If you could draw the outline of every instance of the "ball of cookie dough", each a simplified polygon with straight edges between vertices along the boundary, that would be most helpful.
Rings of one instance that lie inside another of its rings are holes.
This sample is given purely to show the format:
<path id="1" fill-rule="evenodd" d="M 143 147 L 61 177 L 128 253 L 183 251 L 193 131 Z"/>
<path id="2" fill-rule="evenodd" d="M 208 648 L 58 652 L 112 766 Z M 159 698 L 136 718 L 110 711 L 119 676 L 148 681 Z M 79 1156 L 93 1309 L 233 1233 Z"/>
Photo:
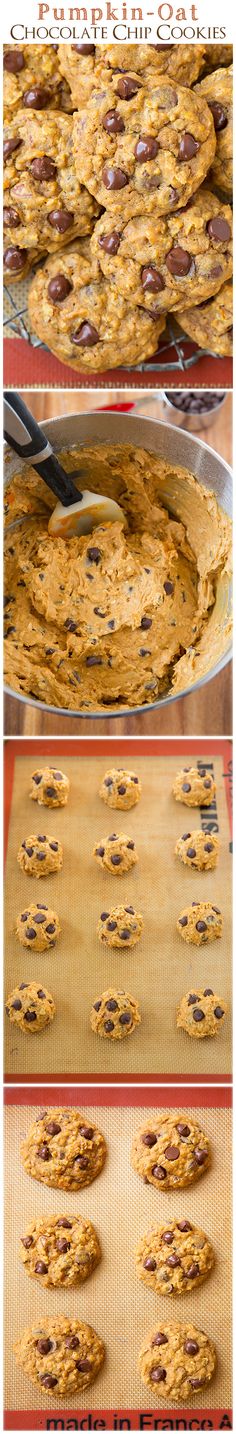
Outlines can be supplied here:
<path id="1" fill-rule="evenodd" d="M 134 1137 L 131 1152 L 131 1164 L 145 1182 L 163 1191 L 187 1187 L 200 1178 L 210 1164 L 210 1149 L 208 1139 L 196 1121 L 182 1111 L 178 1114 L 168 1113 L 160 1113 L 157 1109 L 139 1129 Z"/>
<path id="2" fill-rule="evenodd" d="M 194 901 L 191 905 L 185 908 L 180 914 L 177 921 L 177 930 L 185 942 L 199 945 L 211 942 L 222 936 L 222 915 L 218 907 L 213 905 L 209 902 L 200 902 Z"/>
<path id="3" fill-rule="evenodd" d="M 53 948 L 57 940 L 61 930 L 59 919 L 57 914 L 45 904 L 41 903 L 30 903 L 27 908 L 17 916 L 16 923 L 16 933 L 21 945 L 35 950 L 40 952 L 49 948 Z"/>
<path id="4" fill-rule="evenodd" d="M 140 1240 L 135 1253 L 136 1267 L 139 1278 L 157 1294 L 183 1294 L 194 1289 L 203 1282 L 211 1270 L 214 1263 L 214 1251 L 205 1233 L 185 1218 L 167 1220 L 165 1224 L 154 1227 L 147 1232 Z"/>
<path id="5" fill-rule="evenodd" d="M 122 833 L 118 835 L 114 833 L 108 837 L 102 838 L 93 850 L 93 854 L 97 861 L 98 865 L 115 875 L 122 875 L 128 871 L 138 860 L 134 841 L 129 837 Z"/>
<path id="6" fill-rule="evenodd" d="M 38 1033 L 47 1025 L 52 1021 L 55 1015 L 55 1004 L 53 998 L 46 988 L 42 989 L 39 983 L 32 982 L 28 984 L 22 983 L 11 992 L 7 999 L 6 1012 L 9 1017 L 11 1022 L 13 1022 L 23 1031 L 29 1033 Z"/>
<path id="7" fill-rule="evenodd" d="M 108 1039 L 120 1040 L 127 1036 L 131 1035 L 136 1025 L 140 1024 L 141 1018 L 137 1001 L 126 992 L 109 988 L 93 1005 L 90 1016 L 90 1020 L 93 1031 L 99 1035 Z"/>
<path id="8" fill-rule="evenodd" d="M 99 1372 L 105 1358 L 105 1348 L 103 1342 L 92 1327 L 76 1319 L 68 1319 L 64 1315 L 45 1317 L 41 1315 L 32 1327 L 26 1328 L 14 1347 L 16 1362 L 46 1397 L 50 1394 L 55 1398 L 67 1394 L 73 1401 L 73 1395 L 92 1384 Z"/>
<path id="9" fill-rule="evenodd" d="M 194 867 L 200 871 L 213 869 L 217 866 L 219 851 L 219 838 L 210 831 L 198 829 L 195 831 L 184 833 L 183 836 L 178 838 L 175 848 L 175 853 L 184 864 L 191 867 Z"/>
<path id="10" fill-rule="evenodd" d="M 136 912 L 131 904 L 126 906 L 113 907 L 110 912 L 104 911 L 102 912 L 97 925 L 97 932 L 99 940 L 110 947 L 127 948 L 134 947 L 139 940 L 141 936 L 143 928 L 143 918 L 141 914 Z"/>
<path id="11" fill-rule="evenodd" d="M 200 772 L 196 767 L 186 767 L 177 773 L 172 790 L 175 799 L 191 807 L 197 806 L 204 807 L 210 805 L 214 798 L 216 790 L 216 785 L 212 776 L 206 768 L 202 767 Z"/>
<path id="12" fill-rule="evenodd" d="M 158 1387 L 158 1396 L 165 1401 L 170 1399 L 178 1403 L 188 1403 L 191 1397 L 209 1383 L 214 1373 L 216 1362 L 216 1353 L 214 1345 L 205 1333 L 190 1323 L 186 1324 L 159 1322 L 149 1333 L 143 1343 L 139 1357 L 139 1368 L 142 1380 L 156 1394 Z"/>
<path id="13" fill-rule="evenodd" d="M 70 785 L 69 781 L 65 774 L 60 771 L 49 767 L 42 769 L 38 769 L 32 774 L 31 779 L 32 786 L 29 794 L 32 799 L 38 802 L 39 805 L 44 805 L 50 807 L 59 807 L 67 804 Z"/>
<path id="14" fill-rule="evenodd" d="M 218 1034 L 222 1026 L 227 1009 L 227 1005 L 223 998 L 217 996 L 210 987 L 203 990 L 191 991 L 186 994 L 182 999 L 177 1009 L 177 1027 L 183 1029 L 190 1036 L 197 1039 L 207 1037 L 212 1037 Z"/>
<path id="15" fill-rule="evenodd" d="M 54 1107 L 43 1111 L 34 1122 L 21 1148 L 21 1156 L 24 1167 L 31 1176 L 46 1185 L 67 1190 L 77 1190 L 92 1183 L 103 1167 L 106 1155 L 106 1143 L 103 1135 L 91 1119 L 76 1109 Z"/>
<path id="16" fill-rule="evenodd" d="M 61 869 L 63 861 L 63 848 L 60 842 L 46 835 L 36 835 L 34 834 L 23 840 L 19 849 L 17 856 L 17 860 L 21 868 L 30 876 L 38 878 L 48 875 Z"/>
<path id="17" fill-rule="evenodd" d="M 49 1215 L 31 1221 L 20 1241 L 19 1253 L 27 1273 L 45 1287 L 56 1286 L 71 1286 L 83 1284 L 101 1259 L 101 1247 L 95 1230 L 90 1220 L 81 1216 Z"/>
<path id="18" fill-rule="evenodd" d="M 111 807 L 118 809 L 127 810 L 136 805 L 140 798 L 141 792 L 141 784 L 137 775 L 133 772 L 122 769 L 117 769 L 113 768 L 106 772 L 101 785 L 99 793 L 100 797 Z"/>

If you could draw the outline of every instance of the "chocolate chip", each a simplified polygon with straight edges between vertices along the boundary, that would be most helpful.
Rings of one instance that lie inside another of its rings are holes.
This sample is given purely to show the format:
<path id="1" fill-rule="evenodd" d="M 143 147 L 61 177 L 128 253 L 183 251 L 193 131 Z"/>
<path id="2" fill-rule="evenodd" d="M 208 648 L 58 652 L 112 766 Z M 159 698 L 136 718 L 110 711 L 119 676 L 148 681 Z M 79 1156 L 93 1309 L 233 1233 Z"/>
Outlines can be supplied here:
<path id="1" fill-rule="evenodd" d="M 174 1237 L 174 1233 L 168 1230 L 163 1233 L 162 1237 L 162 1241 L 168 1245 L 173 1243 Z"/>
<path id="2" fill-rule="evenodd" d="M 50 100 L 50 92 L 48 88 L 39 86 L 28 90 L 24 92 L 23 99 L 23 103 L 25 107 L 31 107 L 37 110 L 45 109 Z"/>
<path id="3" fill-rule="evenodd" d="M 210 789 L 211 787 L 211 779 L 208 779 L 204 781 L 204 788 L 206 789 Z M 204 773 L 202 773 L 202 776 L 204 776 Z"/>
<path id="4" fill-rule="evenodd" d="M 104 847 L 100 847 L 96 849 L 96 855 L 97 855 L 102 858 L 103 858 L 104 854 Z"/>
<path id="5" fill-rule="evenodd" d="M 42 852 L 36 852 L 36 858 L 38 861 L 42 861 L 46 859 L 46 853 Z"/>
<path id="6" fill-rule="evenodd" d="M 197 1007 L 193 1012 L 193 1019 L 196 1023 L 201 1021 L 205 1019 L 205 1015 L 201 1008 Z"/>
<path id="7" fill-rule="evenodd" d="M 62 234 L 67 231 L 74 221 L 74 214 L 64 209 L 56 209 L 51 211 L 48 215 L 48 220 L 51 226 L 52 227 L 57 230 L 57 232 Z"/>
<path id="8" fill-rule="evenodd" d="M 107 254 L 116 255 L 120 244 L 120 237 L 118 233 L 114 229 L 111 234 L 99 239 L 99 245 Z"/>
<path id="9" fill-rule="evenodd" d="M 173 1253 L 168 1258 L 166 1262 L 168 1267 L 173 1268 L 180 1266 L 181 1262 L 178 1256 Z"/>
<path id="10" fill-rule="evenodd" d="M 152 1347 L 157 1346 L 168 1343 L 168 1339 L 164 1332 L 158 1331 L 154 1338 L 152 1342 Z"/>
<path id="11" fill-rule="evenodd" d="M 36 1012 L 32 1010 L 29 1010 L 24 1013 L 24 1020 L 28 1023 L 32 1023 L 37 1019 Z"/>
<path id="12" fill-rule="evenodd" d="M 122 860 L 121 856 L 117 854 L 115 854 L 111 856 L 111 861 L 114 866 L 118 866 L 121 864 L 121 860 Z"/>
<path id="13" fill-rule="evenodd" d="M 109 1020 L 104 1023 L 104 1030 L 108 1033 L 110 1033 L 114 1028 L 114 1023 L 110 1020 Z"/>
<path id="14" fill-rule="evenodd" d="M 228 124 L 228 118 L 226 112 L 223 107 L 219 102 L 211 101 L 208 98 L 207 102 L 213 116 L 214 124 L 216 133 L 224 129 Z"/>
<path id="15" fill-rule="evenodd" d="M 168 1145 L 164 1152 L 164 1153 L 166 1157 L 169 1161 L 174 1161 L 179 1158 L 180 1153 L 179 1148 L 178 1148 L 173 1145 Z"/>
<path id="16" fill-rule="evenodd" d="M 21 1242 L 26 1249 L 30 1248 L 33 1243 L 33 1237 L 29 1236 L 27 1237 L 21 1237 Z"/>
<path id="17" fill-rule="evenodd" d="M 118 792 L 121 796 L 122 795 L 126 793 L 126 789 L 125 785 L 122 785 L 122 784 L 118 786 Z"/>
<path id="18" fill-rule="evenodd" d="M 202 1379 L 196 1377 L 192 1377 L 188 1379 L 193 1389 L 198 1389 L 202 1387 L 204 1385 L 205 1381 L 205 1377 Z"/>
<path id="19" fill-rule="evenodd" d="M 5 53 L 3 61 L 3 66 L 5 70 L 9 73 L 13 74 L 17 74 L 21 72 L 25 64 L 23 52 L 20 50 L 15 50 L 12 48 Z"/>
<path id="20" fill-rule="evenodd" d="M 75 1335 L 68 1335 L 65 1340 L 65 1344 L 66 1348 L 72 1349 L 76 1349 L 80 1346 L 80 1342 L 79 1338 Z"/>
<path id="21" fill-rule="evenodd" d="M 192 262 L 192 258 L 188 251 L 182 249 L 179 245 L 175 245 L 169 252 L 166 257 L 166 264 L 169 271 L 173 276 L 182 277 L 189 273 Z M 183 790 L 188 790 L 191 788 L 183 788 Z"/>
<path id="22" fill-rule="evenodd" d="M 147 1256 L 143 1263 L 144 1270 L 145 1269 L 149 1270 L 153 1273 L 156 1269 L 156 1262 L 154 1258 L 150 1256 Z"/>
<path id="23" fill-rule="evenodd" d="M 188 1000 L 188 1006 L 193 1005 L 194 1005 L 199 1001 L 200 997 L 198 997 L 195 993 L 191 993 Z"/>
<path id="24" fill-rule="evenodd" d="M 144 615 L 141 620 L 140 627 L 143 630 L 148 630 L 152 625 L 152 619 L 147 616 Z"/>
<path id="25" fill-rule="evenodd" d="M 15 246 L 8 246 L 3 255 L 5 269 L 14 272 L 20 272 L 23 268 L 25 262 L 27 258 L 27 249 L 20 249 Z"/>
<path id="26" fill-rule="evenodd" d="M 192 1227 L 190 1223 L 187 1221 L 182 1220 L 177 1224 L 177 1228 L 182 1232 L 187 1232 L 191 1231 Z"/>
<path id="27" fill-rule="evenodd" d="M 120 1015 L 119 1020 L 120 1024 L 123 1025 L 130 1024 L 131 1020 L 132 1020 L 131 1013 L 127 1011 L 125 1012 L 124 1012 Z"/>
<path id="28" fill-rule="evenodd" d="M 183 784 L 182 785 L 182 791 L 186 793 L 188 793 L 190 790 L 191 792 L 191 784 L 189 783 L 185 783 Z"/>
<path id="29" fill-rule="evenodd" d="M 87 43 L 83 44 L 76 44 L 71 47 L 79 53 L 83 54 L 83 53 L 91 55 L 91 54 L 95 54 L 95 45 Z"/>
<path id="30" fill-rule="evenodd" d="M 58 1219 L 57 1224 L 58 1227 L 65 1227 L 71 1229 L 72 1227 L 71 1222 L 65 1217 L 60 1217 L 62 1218 Z"/>
<path id="31" fill-rule="evenodd" d="M 80 1133 L 83 1137 L 84 1139 L 89 1140 L 89 1141 L 93 1139 L 94 1131 L 92 1127 L 82 1126 L 80 1129 Z"/>
<path id="32" fill-rule="evenodd" d="M 214 1014 L 217 1020 L 223 1017 L 224 1016 L 224 1012 L 222 1008 L 220 1006 L 216 1006 L 218 1007 L 214 1008 Z"/>
<path id="33" fill-rule="evenodd" d="M 77 1155 L 75 1158 L 74 1164 L 75 1162 L 81 1170 L 83 1170 L 87 1169 L 89 1162 L 88 1157 L 85 1155 Z"/>
<path id="34" fill-rule="evenodd" d="M 26 935 L 27 939 L 33 940 L 35 939 L 37 934 L 34 929 L 33 927 L 27 927 L 26 930 Z"/>
<path id="35" fill-rule="evenodd" d="M 99 1011 L 99 1010 L 101 1006 L 101 1001 L 97 1001 L 94 1005 L 93 1009 L 97 1011 Z"/>
<path id="36" fill-rule="evenodd" d="M 194 859 L 196 856 L 196 851 L 195 849 L 190 847 L 190 848 L 187 849 L 187 857 L 190 859 Z"/>
<path id="37" fill-rule="evenodd" d="M 155 158 L 158 152 L 158 142 L 151 136 L 145 135 L 140 137 L 136 144 L 134 152 L 136 160 L 141 163 L 144 163 L 151 160 Z"/>
<path id="38" fill-rule="evenodd" d="M 90 1361 L 88 1358 L 84 1358 L 78 1362 L 76 1366 L 79 1372 L 88 1372 L 90 1369 Z"/>
<path id="39" fill-rule="evenodd" d="M 56 842 L 51 842 L 49 843 L 50 849 L 51 849 L 55 852 L 57 852 L 58 848 L 58 843 Z"/>
<path id="40" fill-rule="evenodd" d="M 67 1252 L 70 1248 L 70 1243 L 65 1239 L 62 1238 L 56 1241 L 56 1248 L 59 1253 L 67 1253 Z"/>
<path id="41" fill-rule="evenodd" d="M 174 591 L 174 585 L 170 580 L 166 580 L 164 583 L 164 590 L 167 595 L 173 595 Z"/>
<path id="42" fill-rule="evenodd" d="M 134 842 L 130 841 L 128 842 L 127 843 L 127 849 L 135 850 L 134 849 Z M 125 908 L 125 910 L 128 910 L 128 908 Z"/>
<path id="43" fill-rule="evenodd" d="M 30 167 L 30 171 L 33 175 L 34 178 L 40 181 L 49 180 L 53 179 L 57 173 L 57 167 L 53 160 L 45 154 L 44 156 L 34 158 L 31 162 Z"/>
<path id="44" fill-rule="evenodd" d="M 111 109 L 105 114 L 103 121 L 103 127 L 105 131 L 109 134 L 114 134 L 123 133 L 125 130 L 125 125 L 122 117 L 116 109 Z"/>
<path id="45" fill-rule="evenodd" d="M 43 1160 L 43 1161 L 47 1161 L 51 1159 L 52 1158 L 51 1153 L 47 1145 L 46 1144 L 42 1144 L 38 1149 L 37 1153 L 39 1158 Z"/>
<path id="46" fill-rule="evenodd" d="M 203 920 L 199 920 L 196 924 L 196 930 L 201 934 L 207 930 L 207 926 L 205 922 Z"/>
<path id="47" fill-rule="evenodd" d="M 50 935 L 55 933 L 55 924 L 50 922 L 48 926 L 46 926 L 46 933 Z"/>
<path id="48" fill-rule="evenodd" d="M 48 286 L 48 295 L 51 300 L 56 303 L 60 303 L 64 301 L 70 292 L 73 286 L 69 281 L 64 274 L 58 272 L 51 280 Z"/>
<path id="49" fill-rule="evenodd" d="M 12 206 L 3 206 L 3 223 L 11 227 L 15 228 L 19 227 L 20 223 L 20 217 L 16 209 Z"/>
<path id="50" fill-rule="evenodd" d="M 200 1272 L 199 1270 L 199 1266 L 197 1263 L 193 1263 L 187 1272 L 187 1277 L 193 1279 L 197 1278 Z"/>
<path id="51" fill-rule="evenodd" d="M 106 1009 L 110 1011 L 114 1011 L 118 1010 L 118 1004 L 115 999 L 111 998 L 106 1002 Z"/>
<path id="52" fill-rule="evenodd" d="M 142 1137 L 142 1143 L 149 1148 L 152 1148 L 156 1143 L 157 1139 L 156 1134 L 155 1134 L 151 1132 L 146 1132 Z"/>
<path id="53" fill-rule="evenodd" d="M 179 1122 L 176 1127 L 177 1131 L 181 1138 L 187 1138 L 190 1134 L 190 1128 L 185 1124 L 181 1122 Z"/>
<path id="54" fill-rule="evenodd" d="M 53 1347 L 53 1343 L 51 1342 L 50 1338 L 46 1338 L 44 1339 L 39 1339 L 37 1343 L 37 1347 L 38 1351 L 40 1354 L 45 1355 L 49 1354 L 50 1352 Z"/>
<path id="55" fill-rule="evenodd" d="M 211 219 L 207 224 L 207 231 L 212 239 L 222 241 L 226 241 L 230 239 L 231 235 L 231 229 L 229 223 L 224 218 L 219 215 Z M 210 786 L 210 782 L 208 785 Z"/>
<path id="56" fill-rule="evenodd" d="M 47 1133 L 52 1136 L 54 1137 L 55 1136 L 61 1132 L 61 1126 L 56 1122 L 52 1120 L 45 1128 Z"/>
<path id="57" fill-rule="evenodd" d="M 154 265 L 147 265 L 142 268 L 141 273 L 141 281 L 144 291 L 153 292 L 158 292 L 162 291 L 165 287 L 165 283 L 163 278 L 160 272 L 156 269 Z"/>
<path id="58" fill-rule="evenodd" d="M 4 140 L 3 147 L 3 157 L 4 161 L 11 157 L 12 153 L 14 153 L 22 144 L 22 140 L 16 136 L 15 138 L 11 138 Z"/>
<path id="59" fill-rule="evenodd" d="M 110 191 L 120 190 L 129 183 L 129 176 L 119 167 L 112 167 L 107 164 L 104 167 L 102 173 L 102 179 L 106 189 Z"/>
<path id="60" fill-rule="evenodd" d="M 109 920 L 107 924 L 107 929 L 112 932 L 117 928 L 117 922 L 112 920 Z"/>
<path id="61" fill-rule="evenodd" d="M 102 658 L 98 656 L 94 655 L 89 655 L 91 656 L 86 657 L 86 666 L 90 668 L 91 667 L 102 665 Z"/>
<path id="62" fill-rule="evenodd" d="M 47 1374 L 40 1376 L 41 1382 L 43 1384 L 46 1389 L 52 1389 L 57 1385 L 58 1381 L 56 1377 L 51 1374 Z"/>
<path id="63" fill-rule="evenodd" d="M 206 988 L 204 992 L 204 996 L 214 995 L 213 994 L 213 990 L 210 988 Z"/>
<path id="64" fill-rule="evenodd" d="M 190 832 L 183 834 L 182 839 L 182 841 L 185 841 L 190 838 L 191 834 Z"/>
<path id="65" fill-rule="evenodd" d="M 210 853 L 213 849 L 213 843 L 208 842 L 210 843 L 204 843 L 204 851 L 207 851 L 205 852 Z"/>
<path id="66" fill-rule="evenodd" d="M 129 76 L 125 75 L 118 80 L 116 87 L 116 91 L 120 98 L 127 101 L 133 97 L 137 92 L 140 87 L 140 82 L 135 80 Z"/>
<path id="67" fill-rule="evenodd" d="M 124 928 L 120 933 L 120 939 L 126 941 L 130 939 L 131 933 L 127 928 Z"/>
<path id="68" fill-rule="evenodd" d="M 196 1341 L 195 1341 L 191 1339 L 187 1339 L 184 1345 L 184 1349 L 187 1354 L 194 1356 L 198 1353 L 199 1349 L 199 1346 Z"/>
<path id="69" fill-rule="evenodd" d="M 17 999 L 13 1002 L 12 1003 L 12 1009 L 15 1010 L 21 1010 L 22 1008 L 22 1002 L 18 999 Z"/>
<path id="70" fill-rule="evenodd" d="M 182 928 L 183 927 L 187 926 L 188 922 L 188 920 L 187 916 L 182 916 L 184 917 L 179 917 L 179 924 Z"/>
<path id="71" fill-rule="evenodd" d="M 186 132 L 182 137 L 180 142 L 178 156 L 179 161 L 183 162 L 189 160 L 194 157 L 197 153 L 199 149 L 199 144 L 192 135 L 190 132 Z"/>
<path id="72" fill-rule="evenodd" d="M 153 1383 L 154 1382 L 159 1383 L 165 1381 L 166 1377 L 166 1371 L 163 1367 L 159 1367 L 157 1368 L 153 1368 L 150 1372 L 150 1377 Z"/>
<path id="73" fill-rule="evenodd" d="M 71 341 L 78 346 L 92 347 L 96 345 L 99 341 L 99 335 L 94 325 L 93 325 L 88 321 L 84 321 L 77 332 L 71 334 Z"/>
<path id="74" fill-rule="evenodd" d="M 207 1159 L 207 1151 L 205 1151 L 197 1147 L 195 1147 L 194 1153 L 194 1157 L 196 1162 L 199 1166 L 199 1167 L 204 1164 L 206 1159 Z"/>
<path id="75" fill-rule="evenodd" d="M 152 1175 L 156 1178 L 161 1181 L 165 1179 L 167 1174 L 166 1170 L 160 1165 L 155 1165 L 152 1169 Z"/>

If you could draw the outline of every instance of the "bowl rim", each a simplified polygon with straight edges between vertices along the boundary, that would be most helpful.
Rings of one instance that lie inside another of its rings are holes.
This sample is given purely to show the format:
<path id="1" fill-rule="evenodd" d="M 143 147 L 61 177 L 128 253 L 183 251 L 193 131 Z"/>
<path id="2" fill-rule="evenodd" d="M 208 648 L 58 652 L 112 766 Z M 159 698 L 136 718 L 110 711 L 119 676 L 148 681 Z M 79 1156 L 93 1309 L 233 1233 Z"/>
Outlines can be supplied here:
<path id="1" fill-rule="evenodd" d="M 147 716 L 150 712 L 157 711 L 170 704 L 188 696 L 199 690 L 219 675 L 233 658 L 233 641 L 229 645 L 222 657 L 211 671 L 198 680 L 177 693 L 171 692 L 151 703 L 135 706 L 116 707 L 112 708 L 106 707 L 94 711 L 90 709 L 73 709 L 53 706 L 14 690 L 7 683 L 3 685 L 4 694 L 23 704 L 40 711 L 46 712 L 56 717 L 94 721 L 121 719 L 125 717 L 138 715 Z M 72 413 L 56 415 L 42 421 L 41 426 L 46 433 L 54 426 L 61 424 L 65 418 L 71 422 L 94 418 L 119 411 L 116 405 L 106 408 L 94 408 L 83 413 Z M 233 503 L 233 470 L 224 458 L 195 434 L 181 430 L 185 438 L 203 451 L 207 448 L 207 452 L 220 463 L 231 483 Z M 124 413 L 124 417 L 128 425 L 134 419 L 148 425 L 153 424 L 158 428 L 169 430 L 172 434 L 174 425 L 149 415 L 137 415 L 134 407 L 132 411 Z M 197 475 L 196 480 L 204 488 L 204 484 Z M 10 447 L 4 440 L 4 450 Z M 9 485 L 4 478 L 4 489 Z M 222 510 L 226 511 L 222 503 Z"/>

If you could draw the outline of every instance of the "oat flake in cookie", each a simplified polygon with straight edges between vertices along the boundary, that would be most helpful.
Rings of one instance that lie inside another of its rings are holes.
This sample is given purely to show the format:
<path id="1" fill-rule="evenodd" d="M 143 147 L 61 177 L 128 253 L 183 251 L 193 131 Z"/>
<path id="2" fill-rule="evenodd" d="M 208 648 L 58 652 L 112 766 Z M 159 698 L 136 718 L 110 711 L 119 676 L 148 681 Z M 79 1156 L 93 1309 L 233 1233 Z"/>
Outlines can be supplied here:
<path id="1" fill-rule="evenodd" d="M 139 1278 L 152 1290 L 157 1294 L 170 1295 L 177 1295 L 192 1292 L 206 1279 L 214 1264 L 214 1252 L 211 1244 L 204 1232 L 189 1221 L 188 1217 L 176 1216 L 175 1219 L 167 1219 L 165 1224 L 154 1226 L 141 1238 L 135 1252 L 136 1269 Z"/>
<path id="2" fill-rule="evenodd" d="M 214 1345 L 205 1333 L 192 1324 L 165 1323 L 157 1322 L 143 1342 L 139 1358 L 139 1368 L 142 1380 L 152 1390 L 155 1396 L 163 1400 L 170 1399 L 177 1403 L 186 1403 L 212 1379 L 216 1363 L 216 1353 Z"/>
<path id="3" fill-rule="evenodd" d="M 58 1108 L 54 1106 L 40 1114 L 31 1127 L 28 1136 L 21 1146 L 21 1159 L 26 1171 L 36 1179 L 46 1185 L 67 1190 L 77 1190 L 92 1183 L 102 1169 L 106 1156 L 107 1146 L 103 1135 L 90 1119 L 76 1109 Z"/>
<path id="4" fill-rule="evenodd" d="M 102 838 L 95 846 L 93 850 L 93 855 L 96 859 L 97 865 L 108 871 L 113 875 L 118 876 L 125 874 L 137 863 L 138 859 L 134 841 L 128 836 L 122 833 L 118 835 L 113 833 L 108 837 Z"/>
<path id="5" fill-rule="evenodd" d="M 31 777 L 31 789 L 29 794 L 31 798 L 41 804 L 51 807 L 59 807 L 67 804 L 70 786 L 69 780 L 66 775 L 55 767 L 47 767 L 43 769 L 38 767 L 33 773 Z"/>
<path id="6" fill-rule="evenodd" d="M 40 982 L 33 981 L 27 984 L 23 982 L 11 992 L 8 997 L 5 1009 L 11 1023 L 16 1024 L 25 1034 L 37 1034 L 53 1020 L 56 1010 L 54 999 L 44 986 L 42 989 Z"/>
<path id="7" fill-rule="evenodd" d="M 32 1326 L 26 1329 L 16 1343 L 14 1349 L 17 1364 L 29 1377 L 47 1398 L 49 1394 L 55 1399 L 66 1394 L 70 1397 L 91 1385 L 102 1367 L 105 1355 L 105 1345 L 92 1327 L 76 1319 L 68 1319 L 63 1315 L 56 1317 L 43 1317 Z"/>
<path id="8" fill-rule="evenodd" d="M 73 120 L 74 151 L 75 165 L 80 182 L 84 183 L 102 207 L 117 215 L 121 207 L 128 220 L 135 214 L 167 214 L 186 205 L 204 179 L 215 155 L 216 141 L 213 119 L 207 103 L 191 91 L 169 81 L 162 75 L 157 77 L 150 89 L 141 85 L 138 77 L 131 96 L 123 75 L 118 75 L 113 83 L 93 93 L 84 111 L 75 114 Z"/>
<path id="9" fill-rule="evenodd" d="M 217 292 L 232 273 L 232 211 L 229 204 L 224 204 L 203 185 L 184 211 L 156 219 L 156 214 L 147 215 L 143 212 L 127 220 L 121 204 L 119 213 L 113 218 L 110 213 L 104 213 L 95 225 L 91 241 L 91 252 L 99 263 L 105 277 L 116 283 L 118 291 L 133 305 L 141 305 L 155 316 L 163 311 L 176 311 L 186 306 L 199 305 Z"/>
<path id="10" fill-rule="evenodd" d="M 203 990 L 193 990 L 188 992 L 183 996 L 177 1009 L 177 1027 L 194 1039 L 201 1039 L 207 1037 L 213 1037 L 219 1034 L 227 1011 L 227 1005 L 223 998 L 216 995 L 211 987 L 207 987 Z"/>
<path id="11" fill-rule="evenodd" d="M 201 807 L 208 806 L 213 802 L 216 791 L 216 785 L 213 777 L 207 768 L 201 767 L 201 770 L 190 766 L 186 766 L 177 773 L 172 790 L 176 800 L 182 802 L 186 805 L 192 807 L 197 806 Z"/>
<path id="12" fill-rule="evenodd" d="M 105 773 L 101 786 L 99 790 L 99 795 L 107 805 L 116 809 L 129 810 L 138 803 L 141 793 L 141 783 L 136 773 L 122 769 L 112 768 Z"/>
<path id="13" fill-rule="evenodd" d="M 131 1153 L 131 1164 L 145 1182 L 164 1192 L 172 1188 L 176 1189 L 189 1186 L 204 1174 L 210 1163 L 210 1148 L 208 1138 L 194 1120 L 182 1111 L 176 1116 L 172 1113 L 163 1114 L 156 1111 L 143 1124 L 134 1137 Z"/>
<path id="14" fill-rule="evenodd" d="M 45 1288 L 61 1286 L 68 1288 L 75 1285 L 83 1284 L 91 1274 L 101 1258 L 101 1248 L 96 1231 L 90 1220 L 80 1215 L 56 1214 L 33 1219 L 20 1239 L 19 1252 L 21 1260 L 27 1273 Z"/>
<path id="15" fill-rule="evenodd" d="M 220 910 L 216 905 L 212 905 L 209 901 L 198 901 L 194 900 L 191 905 L 183 909 L 178 918 L 177 923 L 177 931 L 185 942 L 200 945 L 212 942 L 217 938 L 220 938 L 222 934 L 222 915 Z"/>
<path id="16" fill-rule="evenodd" d="M 22 870 L 30 876 L 38 878 L 57 872 L 61 869 L 63 861 L 63 849 L 60 842 L 49 836 L 41 834 L 37 835 L 31 835 L 22 841 L 17 856 L 17 860 Z"/>
<path id="17" fill-rule="evenodd" d="M 44 903 L 29 903 L 17 917 L 16 922 L 16 931 L 20 944 L 24 947 L 32 949 L 37 952 L 39 952 L 53 948 L 57 940 L 61 930 L 59 919 L 57 914 Z"/>
<path id="18" fill-rule="evenodd" d="M 93 1031 L 100 1036 L 117 1041 L 131 1035 L 136 1025 L 140 1024 L 141 1018 L 138 1002 L 128 993 L 123 990 L 117 990 L 113 988 L 109 988 L 95 1001 L 90 1014 L 90 1021 Z"/>

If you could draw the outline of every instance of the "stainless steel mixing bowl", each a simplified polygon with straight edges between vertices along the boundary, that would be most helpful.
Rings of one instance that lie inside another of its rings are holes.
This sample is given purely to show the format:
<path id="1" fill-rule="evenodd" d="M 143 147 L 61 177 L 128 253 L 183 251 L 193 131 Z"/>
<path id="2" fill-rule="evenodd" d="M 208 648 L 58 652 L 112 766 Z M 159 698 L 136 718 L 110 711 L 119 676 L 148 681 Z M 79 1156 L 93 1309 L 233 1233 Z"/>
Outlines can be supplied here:
<path id="1" fill-rule="evenodd" d="M 93 444 L 108 445 L 127 444 L 143 448 L 177 467 L 178 465 L 193 473 L 201 486 L 214 491 L 219 504 L 228 516 L 232 516 L 232 473 L 228 465 L 208 445 L 188 433 L 160 421 L 115 411 L 99 411 L 95 413 L 67 415 L 46 421 L 42 426 L 55 451 L 80 445 L 82 449 Z M 64 718 L 86 718 L 101 720 L 104 716 L 112 722 L 113 718 L 149 713 L 165 706 L 197 690 L 215 677 L 229 661 L 232 655 L 231 642 L 224 651 L 222 641 L 222 654 L 214 666 L 209 651 L 209 669 L 206 675 L 177 694 L 169 693 L 154 702 L 133 708 L 126 707 L 93 711 L 85 709 L 74 711 L 50 706 L 6 687 L 6 692 L 17 701 Z M 20 472 L 21 460 L 13 453 L 7 465 L 7 484 L 15 472 Z M 223 595 L 223 611 L 225 624 L 230 615 L 231 605 L 230 581 Z M 170 511 L 171 505 L 171 494 L 163 486 L 162 499 Z M 177 509 L 173 501 L 172 512 L 177 516 Z M 182 516 L 179 508 L 178 517 Z"/>

